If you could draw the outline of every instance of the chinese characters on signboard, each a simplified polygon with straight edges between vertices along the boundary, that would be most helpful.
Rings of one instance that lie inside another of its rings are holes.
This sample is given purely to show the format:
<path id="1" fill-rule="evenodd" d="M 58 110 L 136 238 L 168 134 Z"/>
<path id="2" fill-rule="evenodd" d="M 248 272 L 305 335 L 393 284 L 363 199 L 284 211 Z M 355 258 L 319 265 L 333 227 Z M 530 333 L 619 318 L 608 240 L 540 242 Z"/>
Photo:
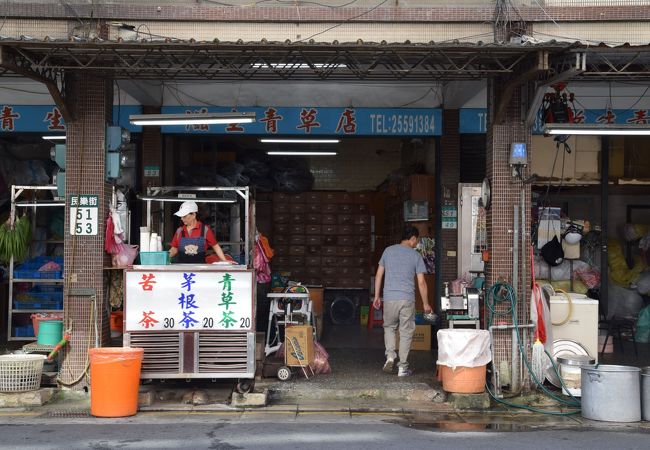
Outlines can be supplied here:
<path id="1" fill-rule="evenodd" d="M 174 330 L 181 331 L 204 330 L 250 330 L 252 325 L 252 271 L 214 271 L 210 272 L 176 271 L 149 272 L 145 271 L 127 271 L 126 276 L 126 327 L 128 331 L 155 331 Z"/>
<path id="2" fill-rule="evenodd" d="M 70 235 L 98 235 L 98 222 L 99 200 L 97 195 L 82 195 L 70 195 Z"/>

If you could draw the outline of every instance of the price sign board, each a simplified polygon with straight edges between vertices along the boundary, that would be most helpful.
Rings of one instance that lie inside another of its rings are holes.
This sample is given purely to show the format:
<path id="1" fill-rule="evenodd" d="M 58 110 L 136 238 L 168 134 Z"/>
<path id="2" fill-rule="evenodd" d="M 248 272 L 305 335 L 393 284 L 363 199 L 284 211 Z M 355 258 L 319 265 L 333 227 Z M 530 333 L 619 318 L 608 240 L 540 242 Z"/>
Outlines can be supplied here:
<path id="1" fill-rule="evenodd" d="M 70 195 L 70 235 L 98 235 L 98 230 L 99 204 L 99 199 L 97 195 L 89 195 L 82 194 L 78 195 Z"/>
<path id="2" fill-rule="evenodd" d="M 253 272 L 244 270 L 192 271 L 191 267 L 184 270 L 174 271 L 148 271 L 141 268 L 125 272 L 125 296 L 126 331 L 195 331 L 199 330 L 250 331 L 255 326 L 253 312 Z"/>

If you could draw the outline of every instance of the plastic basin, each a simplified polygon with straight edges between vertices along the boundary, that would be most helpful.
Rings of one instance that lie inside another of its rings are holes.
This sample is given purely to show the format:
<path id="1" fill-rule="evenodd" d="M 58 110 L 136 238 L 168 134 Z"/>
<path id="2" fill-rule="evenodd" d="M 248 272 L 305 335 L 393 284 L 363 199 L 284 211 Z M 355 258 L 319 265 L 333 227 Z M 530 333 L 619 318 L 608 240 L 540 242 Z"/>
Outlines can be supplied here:
<path id="1" fill-rule="evenodd" d="M 38 332 L 37 343 L 40 345 L 56 345 L 61 341 L 63 333 L 63 322 L 60 320 L 46 320 L 39 323 Z"/>

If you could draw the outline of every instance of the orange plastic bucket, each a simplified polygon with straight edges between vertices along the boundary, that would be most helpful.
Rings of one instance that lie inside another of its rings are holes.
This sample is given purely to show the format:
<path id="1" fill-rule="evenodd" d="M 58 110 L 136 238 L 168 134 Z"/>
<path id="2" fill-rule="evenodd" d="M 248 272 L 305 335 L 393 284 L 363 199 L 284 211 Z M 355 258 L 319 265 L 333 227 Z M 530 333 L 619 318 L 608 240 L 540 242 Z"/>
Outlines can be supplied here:
<path id="1" fill-rule="evenodd" d="M 122 417 L 135 415 L 137 412 L 141 365 L 144 352 L 143 348 L 94 348 L 89 350 L 91 378 L 91 415 L 98 417 Z"/>
<path id="2" fill-rule="evenodd" d="M 115 311 L 111 313 L 110 318 L 110 330 L 113 331 L 121 333 L 123 332 L 123 311 Z"/>
<path id="3" fill-rule="evenodd" d="M 453 369 L 447 366 L 441 365 L 439 367 L 442 377 L 443 390 L 447 392 L 458 393 L 479 393 L 484 392 L 486 377 L 486 365 L 472 368 L 460 366 Z"/>

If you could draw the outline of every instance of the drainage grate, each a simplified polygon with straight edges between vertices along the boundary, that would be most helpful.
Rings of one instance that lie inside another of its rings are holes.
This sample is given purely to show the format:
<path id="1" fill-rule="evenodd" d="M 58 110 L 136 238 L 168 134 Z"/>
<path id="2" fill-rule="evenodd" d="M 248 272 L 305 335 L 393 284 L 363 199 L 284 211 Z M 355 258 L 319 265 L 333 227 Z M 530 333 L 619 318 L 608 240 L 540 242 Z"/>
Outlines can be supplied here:
<path id="1" fill-rule="evenodd" d="M 43 418 L 88 418 L 92 417 L 89 410 L 53 410 L 55 411 L 50 411 L 39 417 Z"/>

